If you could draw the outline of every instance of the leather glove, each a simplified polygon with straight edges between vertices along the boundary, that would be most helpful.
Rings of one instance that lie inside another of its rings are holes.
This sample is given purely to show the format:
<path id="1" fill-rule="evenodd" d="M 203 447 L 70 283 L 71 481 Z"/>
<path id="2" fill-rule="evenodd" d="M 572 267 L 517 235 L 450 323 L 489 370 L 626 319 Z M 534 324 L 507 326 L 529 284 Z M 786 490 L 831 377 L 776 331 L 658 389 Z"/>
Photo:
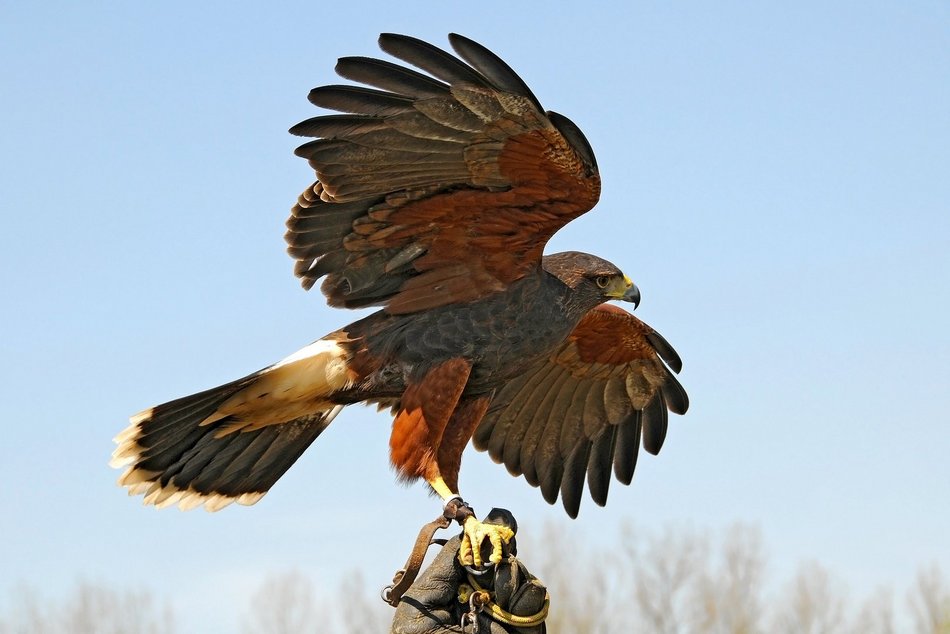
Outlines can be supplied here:
<path id="1" fill-rule="evenodd" d="M 501 563 L 476 571 L 481 574 L 471 574 L 457 561 L 461 537 L 455 537 L 447 542 L 433 561 L 406 592 L 398 605 L 391 627 L 391 634 L 455 634 L 474 632 L 496 634 L 544 634 L 543 613 L 547 611 L 547 590 L 514 555 L 517 549 L 514 538 L 505 548 L 504 559 Z M 504 524 L 516 532 L 517 525 L 512 515 L 504 509 L 493 509 L 485 519 L 486 523 Z M 472 601 L 473 584 L 489 593 L 479 593 Z M 486 562 L 491 548 L 487 542 L 482 545 Z M 490 596 L 492 603 L 478 608 L 478 603 Z M 467 626 L 462 627 L 463 615 Z"/>

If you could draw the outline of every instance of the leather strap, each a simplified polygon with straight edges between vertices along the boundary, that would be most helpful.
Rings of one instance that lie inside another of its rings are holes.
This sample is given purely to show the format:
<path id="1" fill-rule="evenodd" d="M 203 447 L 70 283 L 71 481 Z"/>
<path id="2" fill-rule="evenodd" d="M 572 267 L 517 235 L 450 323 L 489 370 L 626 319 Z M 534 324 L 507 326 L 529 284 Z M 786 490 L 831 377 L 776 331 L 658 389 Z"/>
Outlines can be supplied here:
<path id="1" fill-rule="evenodd" d="M 395 573 L 392 585 L 384 587 L 380 596 L 394 608 L 398 605 L 403 595 L 417 578 L 427 550 L 432 541 L 433 536 L 437 530 L 450 527 L 451 520 L 444 515 L 442 515 L 422 527 L 407 561 L 404 567 Z"/>

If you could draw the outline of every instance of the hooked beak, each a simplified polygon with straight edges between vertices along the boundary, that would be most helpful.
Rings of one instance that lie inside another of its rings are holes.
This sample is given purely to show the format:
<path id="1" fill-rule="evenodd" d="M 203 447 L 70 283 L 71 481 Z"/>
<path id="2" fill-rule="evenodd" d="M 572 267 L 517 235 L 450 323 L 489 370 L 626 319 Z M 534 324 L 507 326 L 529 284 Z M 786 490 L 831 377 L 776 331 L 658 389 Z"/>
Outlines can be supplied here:
<path id="1" fill-rule="evenodd" d="M 640 292 L 636 285 L 631 282 L 630 286 L 629 286 L 620 299 L 624 301 L 630 302 L 634 304 L 634 309 L 636 309 L 640 302 Z"/>
<path id="2" fill-rule="evenodd" d="M 640 302 L 640 294 L 639 290 L 627 276 L 624 276 L 622 282 L 618 282 L 614 288 L 610 289 L 607 294 L 610 298 L 622 301 L 630 302 L 634 304 L 634 310 Z"/>

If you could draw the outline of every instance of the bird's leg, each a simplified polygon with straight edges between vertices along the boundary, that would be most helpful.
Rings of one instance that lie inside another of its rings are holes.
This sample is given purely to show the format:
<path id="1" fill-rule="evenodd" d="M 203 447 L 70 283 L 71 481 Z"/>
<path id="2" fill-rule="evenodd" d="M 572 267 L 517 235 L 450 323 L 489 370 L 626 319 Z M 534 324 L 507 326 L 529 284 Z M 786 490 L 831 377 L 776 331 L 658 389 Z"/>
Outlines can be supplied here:
<path id="1" fill-rule="evenodd" d="M 458 558 L 463 566 L 481 567 L 483 563 L 481 552 L 482 544 L 487 537 L 492 547 L 489 563 L 499 564 L 503 558 L 503 548 L 509 544 L 514 536 L 514 531 L 507 526 L 479 521 L 470 506 L 464 502 L 460 495 L 452 490 L 440 476 L 428 482 L 434 491 L 441 497 L 444 503 L 444 514 L 446 518 L 457 521 L 462 527 L 463 531 Z"/>

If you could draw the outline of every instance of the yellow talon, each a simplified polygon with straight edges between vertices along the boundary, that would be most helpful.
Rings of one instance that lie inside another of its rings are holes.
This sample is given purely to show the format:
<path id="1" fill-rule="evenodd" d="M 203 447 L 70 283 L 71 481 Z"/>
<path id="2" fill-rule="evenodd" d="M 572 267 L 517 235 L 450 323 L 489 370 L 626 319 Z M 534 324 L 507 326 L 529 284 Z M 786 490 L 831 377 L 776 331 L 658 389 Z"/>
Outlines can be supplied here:
<path id="1" fill-rule="evenodd" d="M 510 528 L 501 525 L 482 523 L 474 517 L 469 517 L 464 521 L 463 532 L 458 558 L 460 563 L 464 566 L 482 567 L 481 544 L 487 536 L 492 546 L 492 552 L 489 558 L 490 563 L 496 564 L 501 562 L 503 557 L 503 545 L 508 545 L 515 533 Z"/>

